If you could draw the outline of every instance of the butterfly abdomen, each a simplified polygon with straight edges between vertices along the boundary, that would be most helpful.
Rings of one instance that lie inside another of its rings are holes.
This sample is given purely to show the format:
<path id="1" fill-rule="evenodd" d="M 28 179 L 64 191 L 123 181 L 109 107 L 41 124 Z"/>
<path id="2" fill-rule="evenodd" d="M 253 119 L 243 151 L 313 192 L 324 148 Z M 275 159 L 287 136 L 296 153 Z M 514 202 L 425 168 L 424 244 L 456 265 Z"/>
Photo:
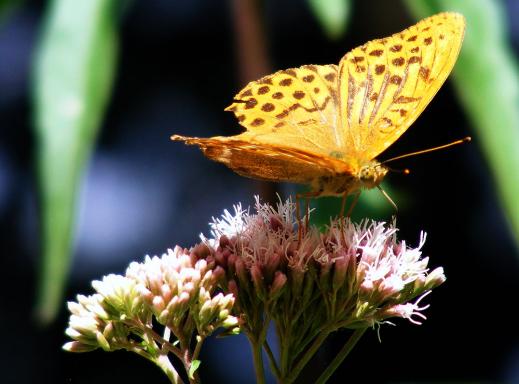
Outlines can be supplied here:
<path id="1" fill-rule="evenodd" d="M 311 184 L 312 191 L 318 193 L 318 196 L 336 196 L 345 194 L 349 194 L 356 190 L 359 179 L 352 174 L 346 173 L 344 174 L 338 174 L 334 176 L 325 176 L 319 177 L 313 180 Z"/>

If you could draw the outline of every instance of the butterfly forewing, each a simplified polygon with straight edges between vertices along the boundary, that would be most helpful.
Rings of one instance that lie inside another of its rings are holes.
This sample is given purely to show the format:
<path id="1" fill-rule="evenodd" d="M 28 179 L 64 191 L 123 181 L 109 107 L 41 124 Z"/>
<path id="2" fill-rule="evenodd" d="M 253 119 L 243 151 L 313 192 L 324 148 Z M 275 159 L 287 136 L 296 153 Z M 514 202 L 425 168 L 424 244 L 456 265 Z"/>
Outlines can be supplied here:
<path id="1" fill-rule="evenodd" d="M 306 65 L 301 67 L 280 71 L 256 81 L 250 82 L 235 98 L 234 102 L 226 110 L 234 112 L 240 123 L 248 131 L 234 138 L 275 146 L 291 147 L 326 156 L 343 146 L 342 131 L 338 129 L 337 65 Z"/>
<path id="2" fill-rule="evenodd" d="M 463 16 L 452 13 L 442 13 L 423 20 L 417 24 L 401 32 L 387 38 L 371 41 L 347 53 L 340 62 L 339 69 L 340 121 L 346 139 L 344 150 L 362 163 L 373 159 L 393 143 L 416 119 L 434 96 L 446 79 L 455 63 L 461 46 L 465 24 Z"/>

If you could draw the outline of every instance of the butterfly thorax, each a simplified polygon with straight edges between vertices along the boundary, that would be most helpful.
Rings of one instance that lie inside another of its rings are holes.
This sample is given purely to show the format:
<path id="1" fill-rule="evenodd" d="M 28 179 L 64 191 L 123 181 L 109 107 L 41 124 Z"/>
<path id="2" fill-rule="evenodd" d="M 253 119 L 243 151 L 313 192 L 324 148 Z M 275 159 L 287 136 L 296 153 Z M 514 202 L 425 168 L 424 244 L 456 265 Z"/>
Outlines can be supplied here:
<path id="1" fill-rule="evenodd" d="M 312 190 L 318 194 L 318 196 L 335 196 L 353 193 L 361 189 L 370 189 L 379 185 L 389 170 L 377 161 L 373 160 L 359 167 L 358 171 L 341 173 L 333 176 L 323 176 L 315 179 L 311 184 Z"/>

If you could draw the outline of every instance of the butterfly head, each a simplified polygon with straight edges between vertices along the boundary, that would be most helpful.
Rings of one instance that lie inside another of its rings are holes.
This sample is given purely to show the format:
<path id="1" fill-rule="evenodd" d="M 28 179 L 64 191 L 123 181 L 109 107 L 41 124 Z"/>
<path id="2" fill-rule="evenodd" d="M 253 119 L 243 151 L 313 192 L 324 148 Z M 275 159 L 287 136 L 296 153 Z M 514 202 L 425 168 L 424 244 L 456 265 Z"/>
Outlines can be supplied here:
<path id="1" fill-rule="evenodd" d="M 360 168 L 357 176 L 360 183 L 360 187 L 366 188 L 368 189 L 376 187 L 379 185 L 387 173 L 389 169 L 376 160 L 372 160 L 361 167 Z"/>

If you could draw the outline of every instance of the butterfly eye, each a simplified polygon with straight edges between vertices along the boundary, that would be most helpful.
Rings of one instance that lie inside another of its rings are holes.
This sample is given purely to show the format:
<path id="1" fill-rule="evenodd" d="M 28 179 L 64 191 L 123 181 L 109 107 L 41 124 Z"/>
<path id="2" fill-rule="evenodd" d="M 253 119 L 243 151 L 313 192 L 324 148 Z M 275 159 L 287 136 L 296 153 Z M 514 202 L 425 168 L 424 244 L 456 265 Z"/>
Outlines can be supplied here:
<path id="1" fill-rule="evenodd" d="M 366 166 L 360 169 L 360 177 L 361 181 L 367 181 L 373 178 L 373 168 L 370 166 Z"/>

